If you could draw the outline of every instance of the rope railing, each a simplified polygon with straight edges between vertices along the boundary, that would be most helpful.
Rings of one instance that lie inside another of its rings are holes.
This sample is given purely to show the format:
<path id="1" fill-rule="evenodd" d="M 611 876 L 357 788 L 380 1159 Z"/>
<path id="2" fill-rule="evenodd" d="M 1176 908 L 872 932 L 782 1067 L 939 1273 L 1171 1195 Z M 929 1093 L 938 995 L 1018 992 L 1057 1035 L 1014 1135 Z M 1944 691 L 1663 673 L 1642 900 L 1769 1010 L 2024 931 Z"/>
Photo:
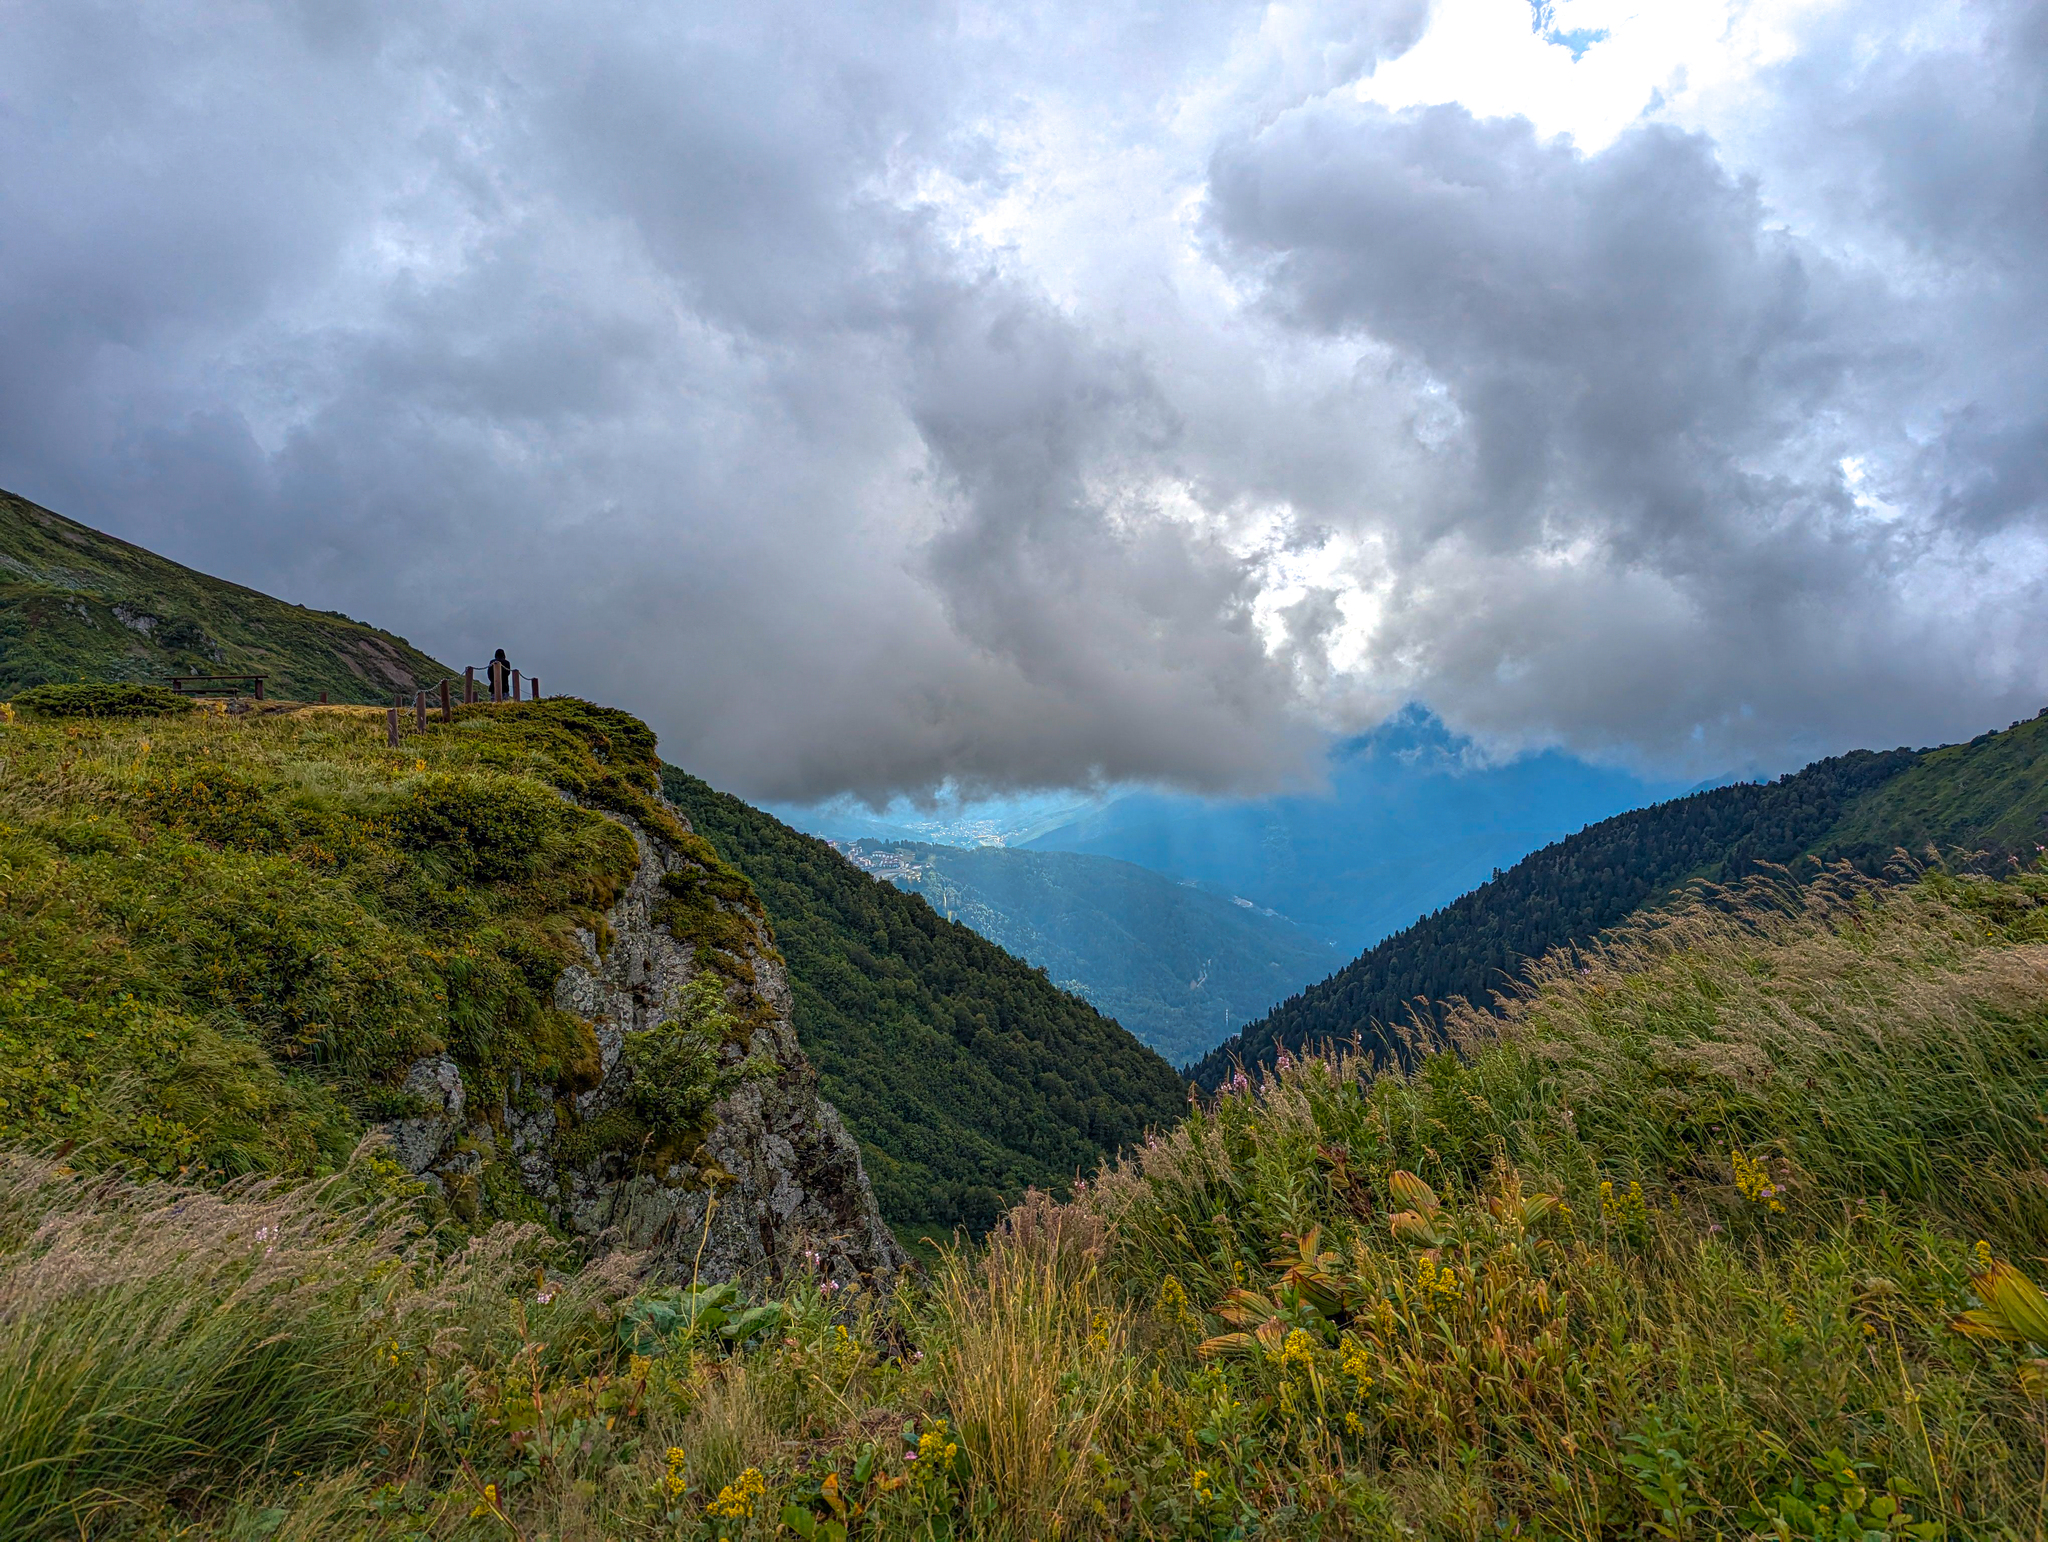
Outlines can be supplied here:
<path id="1" fill-rule="evenodd" d="M 530 677 L 523 682 L 521 672 L 495 659 L 483 666 L 489 696 L 487 700 L 480 694 L 477 666 L 465 666 L 461 686 L 461 705 L 498 705 L 522 700 L 522 684 L 533 702 L 542 699 L 539 677 Z M 424 732 L 427 727 L 431 696 L 437 696 L 436 706 L 443 723 L 452 723 L 455 705 L 452 680 L 444 678 L 433 691 L 421 690 L 413 693 L 409 703 L 406 693 L 400 692 L 393 706 L 387 709 L 387 745 L 393 749 L 401 745 L 401 715 L 409 706 L 413 715 L 415 731 Z"/>

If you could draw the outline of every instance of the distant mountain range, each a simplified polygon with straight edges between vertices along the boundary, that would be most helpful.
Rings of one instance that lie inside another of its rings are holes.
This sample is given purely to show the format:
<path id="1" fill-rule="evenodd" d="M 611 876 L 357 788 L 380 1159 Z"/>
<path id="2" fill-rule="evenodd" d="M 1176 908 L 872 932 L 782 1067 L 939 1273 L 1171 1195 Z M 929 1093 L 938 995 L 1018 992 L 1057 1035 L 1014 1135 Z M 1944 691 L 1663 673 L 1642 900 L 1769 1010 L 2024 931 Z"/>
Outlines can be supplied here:
<path id="1" fill-rule="evenodd" d="M 1133 794 L 1017 844 L 1028 850 L 1073 852 L 1110 857 L 1251 899 L 1347 952 L 1362 948 L 1488 879 L 1529 853 L 1596 820 L 1673 795 L 1681 789 L 1552 751 L 1491 765 L 1429 714 L 1412 710 L 1339 747 L 1331 759 L 1327 791 L 1227 803 L 1153 792 Z"/>
<path id="2" fill-rule="evenodd" d="M 1689 880 L 1740 881 L 1764 863 L 1787 864 L 1804 857 L 1848 861 L 1867 872 L 1880 872 L 1901 849 L 1998 867 L 2036 860 L 2048 843 L 2048 711 L 2041 716 L 1959 745 L 1933 750 L 1860 751 L 1821 761 L 1769 784 L 1743 783 L 1715 788 L 1610 818 L 1543 849 L 1391 937 L 1223 1043 L 1191 1071 L 1198 1083 L 1214 1088 L 1238 1066 L 1270 1060 L 1279 1049 L 1352 1038 L 1392 1053 L 1402 1024 L 1436 1019 L 1445 1000 L 1460 996 L 1482 1006 L 1513 983 L 1525 962 L 1555 948 L 1587 944 L 1637 910 L 1667 898 Z"/>
<path id="3" fill-rule="evenodd" d="M 264 673 L 271 696 L 311 701 L 324 691 L 336 703 L 390 703 L 395 692 L 411 692 L 457 673 L 389 633 L 337 614 L 307 609 L 193 570 L 0 490 L 0 697 L 37 684 L 94 681 L 160 682 L 175 674 Z"/>
<path id="4" fill-rule="evenodd" d="M 1070 853 L 866 840 L 839 847 L 863 870 L 925 897 L 934 908 L 1044 970 L 1055 984 L 1084 998 L 1176 1064 L 1192 1060 L 1302 986 L 1329 973 L 1342 957 L 1328 945 L 1270 910 L 1111 858 Z"/>

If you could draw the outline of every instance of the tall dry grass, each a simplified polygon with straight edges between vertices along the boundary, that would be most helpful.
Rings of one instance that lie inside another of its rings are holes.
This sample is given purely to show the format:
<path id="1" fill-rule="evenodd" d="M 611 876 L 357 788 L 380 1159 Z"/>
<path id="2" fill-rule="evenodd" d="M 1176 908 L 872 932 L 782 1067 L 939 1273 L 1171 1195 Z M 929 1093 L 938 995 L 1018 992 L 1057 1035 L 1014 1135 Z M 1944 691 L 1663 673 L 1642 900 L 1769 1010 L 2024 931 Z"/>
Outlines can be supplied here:
<path id="1" fill-rule="evenodd" d="M 1096 1217 L 1033 1192 L 993 1233 L 984 1249 L 950 1251 L 934 1279 L 929 1343 L 936 1362 L 934 1388 L 964 1446 L 992 1535 L 1055 1535 L 1079 1521 L 1095 1476 L 1089 1454 L 1114 1443 L 1133 1405 L 1136 1377 L 1130 1316 L 1101 1272 L 1109 1238 Z"/>
<path id="2" fill-rule="evenodd" d="M 382 1287 L 402 1274 L 406 1229 L 376 1210 L 341 1214 L 323 1205 L 318 1191 L 251 1185 L 220 1194 L 74 1174 L 51 1162 L 0 1157 L 0 1536 L 27 1538 L 87 1535 L 107 1511 L 158 1503 L 168 1489 L 197 1500 L 259 1468 L 282 1470 L 327 1462 L 358 1445 L 373 1425 L 381 1377 L 368 1310 Z"/>

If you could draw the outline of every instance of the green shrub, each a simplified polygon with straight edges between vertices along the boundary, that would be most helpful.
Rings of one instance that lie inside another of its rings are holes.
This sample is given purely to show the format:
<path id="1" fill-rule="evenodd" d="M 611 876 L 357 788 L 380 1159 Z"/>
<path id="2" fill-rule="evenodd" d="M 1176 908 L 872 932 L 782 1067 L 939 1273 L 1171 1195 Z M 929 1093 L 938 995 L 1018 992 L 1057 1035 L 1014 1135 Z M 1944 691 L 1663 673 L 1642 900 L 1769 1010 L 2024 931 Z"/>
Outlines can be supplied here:
<path id="1" fill-rule="evenodd" d="M 41 684 L 16 694 L 11 705 L 43 718 L 87 717 L 102 718 L 144 717 L 189 712 L 194 706 L 192 700 L 163 687 L 128 683 Z"/>
<path id="2" fill-rule="evenodd" d="M 442 854 L 456 873 L 470 880 L 488 882 L 519 878 L 534 870 L 542 843 L 562 825 L 567 807 L 555 794 L 530 779 L 480 774 L 430 773 L 413 778 L 407 799 L 392 819 L 396 834 L 407 848 Z"/>
<path id="3" fill-rule="evenodd" d="M 626 1037 L 622 1054 L 632 1071 L 630 1098 L 637 1113 L 656 1131 L 675 1138 L 700 1130 L 714 1105 L 749 1079 L 773 1073 L 774 1067 L 759 1059 L 729 1060 L 724 1052 L 741 1026 L 726 1004 L 722 980 L 712 973 L 699 973 L 686 987 L 678 1016 Z"/>

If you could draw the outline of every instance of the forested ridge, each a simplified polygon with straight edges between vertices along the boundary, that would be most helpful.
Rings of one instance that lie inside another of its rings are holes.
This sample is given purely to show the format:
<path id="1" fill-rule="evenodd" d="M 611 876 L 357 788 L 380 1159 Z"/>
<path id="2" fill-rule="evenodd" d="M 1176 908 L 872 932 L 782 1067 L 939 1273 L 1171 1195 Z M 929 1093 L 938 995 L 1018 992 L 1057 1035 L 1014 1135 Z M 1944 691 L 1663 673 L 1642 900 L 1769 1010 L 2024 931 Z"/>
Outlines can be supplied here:
<path id="1" fill-rule="evenodd" d="M 1452 997 L 1485 1005 L 1527 961 L 1555 947 L 1586 942 L 1693 877 L 1719 881 L 1746 876 L 1761 862 L 1787 863 L 1821 844 L 1858 799 L 1906 771 L 1921 757 L 1912 750 L 1860 751 L 1827 759 L 1770 783 L 1722 786 L 1602 821 L 1535 853 L 1480 887 L 1376 945 L 1337 973 L 1291 998 L 1204 1057 L 1188 1074 L 1212 1089 L 1243 1065 L 1271 1059 L 1276 1049 L 1356 1036 L 1368 1046 L 1390 1052 L 1396 1041 L 1392 1030 L 1416 1019 L 1435 1020 Z M 1859 848 L 1858 856 L 1890 856 L 1894 843 Z"/>
<path id="2" fill-rule="evenodd" d="M 821 1088 L 860 1141 L 879 1205 L 894 1225 L 984 1228 L 1029 1185 L 1058 1188 L 1184 1109 L 1185 1087 L 1168 1063 L 1084 1002 L 1053 987 L 1045 975 L 938 913 L 923 899 L 868 876 L 827 845 L 674 767 L 663 774 L 664 791 L 725 859 L 747 875 L 766 908 L 792 981 L 798 1037 L 820 1076 Z"/>

